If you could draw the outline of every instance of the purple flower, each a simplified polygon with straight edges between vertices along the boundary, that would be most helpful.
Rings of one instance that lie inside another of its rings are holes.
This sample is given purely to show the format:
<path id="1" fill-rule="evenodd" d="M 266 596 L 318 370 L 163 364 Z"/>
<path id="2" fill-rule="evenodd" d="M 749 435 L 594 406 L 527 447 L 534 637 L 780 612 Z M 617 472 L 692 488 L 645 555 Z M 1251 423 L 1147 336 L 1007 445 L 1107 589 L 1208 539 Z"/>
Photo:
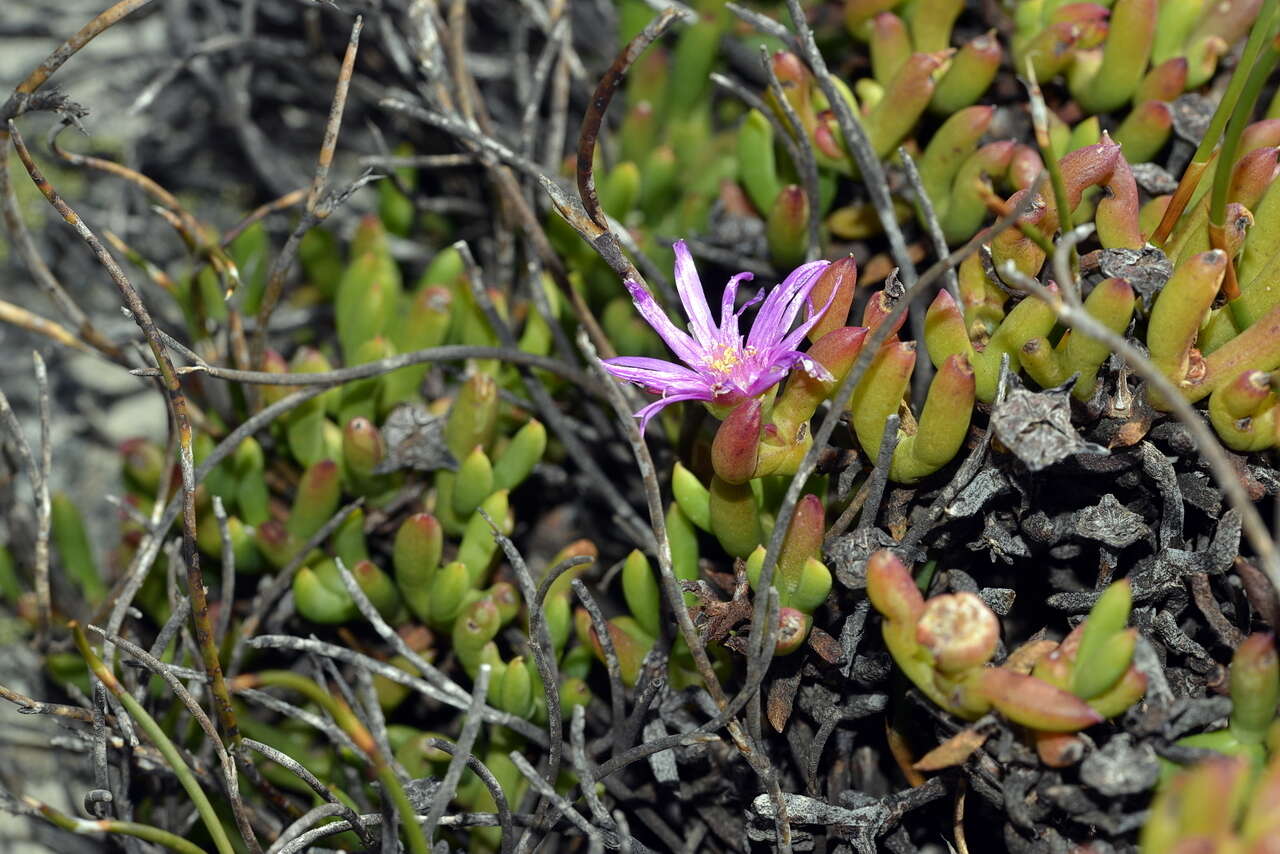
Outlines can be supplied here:
<path id="1" fill-rule="evenodd" d="M 676 285 L 683 308 L 689 319 L 688 334 L 673 324 L 644 287 L 634 280 L 624 282 L 642 316 L 657 332 L 684 365 L 646 357 L 617 357 L 603 363 L 612 376 L 634 383 L 663 397 L 638 411 L 642 432 L 654 415 L 674 402 L 698 400 L 720 407 L 732 407 L 773 387 L 797 364 L 816 378 L 830 379 L 828 372 L 796 349 L 808 331 L 820 320 L 827 306 L 791 330 L 800 309 L 810 302 L 810 293 L 829 261 L 815 261 L 797 268 L 766 296 L 759 294 L 735 311 L 736 292 L 741 281 L 752 279 L 752 273 L 739 273 L 730 279 L 722 295 L 719 326 L 715 324 L 691 256 L 683 240 L 674 243 Z M 743 311 L 764 299 L 745 340 L 739 331 L 738 320 Z"/>

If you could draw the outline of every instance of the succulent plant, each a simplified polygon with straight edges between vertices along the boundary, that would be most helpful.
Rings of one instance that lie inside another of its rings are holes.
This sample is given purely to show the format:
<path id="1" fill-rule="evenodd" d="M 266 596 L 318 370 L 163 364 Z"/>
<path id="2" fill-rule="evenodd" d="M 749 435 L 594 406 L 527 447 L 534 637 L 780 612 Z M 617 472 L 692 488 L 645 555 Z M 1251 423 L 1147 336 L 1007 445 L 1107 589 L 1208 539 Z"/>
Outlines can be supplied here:
<path id="1" fill-rule="evenodd" d="M 889 550 L 875 552 L 867 562 L 867 596 L 882 616 L 884 642 L 904 675 L 939 707 L 961 718 L 973 721 L 993 708 L 1012 721 L 1038 733 L 1059 734 L 1074 733 L 1122 713 L 1145 693 L 1146 679 L 1135 670 L 1131 662 L 1136 631 L 1124 629 L 1129 610 L 1128 583 L 1115 583 L 1098 601 L 1088 618 L 1060 644 L 1043 646 L 1018 657 L 1031 667 L 1030 672 L 990 664 L 999 644 L 1000 624 L 992 610 L 972 593 L 941 594 L 925 600 L 905 564 Z"/>

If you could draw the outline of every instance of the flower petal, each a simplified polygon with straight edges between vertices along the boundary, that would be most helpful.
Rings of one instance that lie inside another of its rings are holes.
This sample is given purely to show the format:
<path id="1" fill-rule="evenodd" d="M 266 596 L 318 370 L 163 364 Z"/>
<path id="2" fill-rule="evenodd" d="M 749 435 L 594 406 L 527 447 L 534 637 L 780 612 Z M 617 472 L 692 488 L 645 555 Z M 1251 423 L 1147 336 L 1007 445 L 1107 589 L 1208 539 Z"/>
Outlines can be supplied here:
<path id="1" fill-rule="evenodd" d="M 624 282 L 638 310 L 647 323 L 651 326 L 681 360 L 691 365 L 701 363 L 702 350 L 689 335 L 676 327 L 670 320 L 648 291 L 638 282 L 628 280 Z"/>
<path id="2" fill-rule="evenodd" d="M 732 323 L 732 335 L 735 339 L 738 334 L 737 320 L 743 310 L 754 302 L 760 299 L 759 293 L 744 306 L 742 310 L 735 311 L 737 293 L 740 282 L 753 280 L 753 274 L 749 272 L 741 272 L 732 277 L 727 284 L 722 296 L 720 320 L 720 337 L 723 342 L 727 337 Z"/>
<path id="3" fill-rule="evenodd" d="M 662 409 L 674 403 L 692 400 L 704 401 L 714 399 L 711 394 L 687 393 L 664 397 L 644 407 L 634 414 L 640 421 L 640 429 L 642 436 L 645 431 L 650 420 Z"/>
<path id="4" fill-rule="evenodd" d="M 790 350 L 795 348 L 809 331 L 821 320 L 836 298 L 836 290 L 833 289 L 822 309 L 811 312 L 811 316 L 800 324 L 780 342 L 779 347 Z M 805 296 L 812 308 L 811 294 Z M 813 284 L 816 284 L 816 277 Z"/>
<path id="5" fill-rule="evenodd" d="M 715 341 L 717 337 L 710 310 L 703 287 L 695 267 L 691 254 L 683 240 L 677 240 L 673 245 L 675 256 L 675 264 L 674 273 L 677 291 L 690 322 L 690 327 L 696 340 L 705 344 Z"/>
<path id="6" fill-rule="evenodd" d="M 618 357 L 604 360 L 603 365 L 610 374 L 619 379 L 639 384 L 656 392 L 667 392 L 677 385 L 683 390 L 693 387 L 706 386 L 706 381 L 700 374 L 682 365 L 662 360 L 644 357 Z"/>
<path id="7" fill-rule="evenodd" d="M 770 292 L 756 316 L 747 340 L 748 345 L 763 349 L 774 345 L 783 339 L 820 274 L 830 263 L 826 261 L 815 261 L 797 268 Z"/>

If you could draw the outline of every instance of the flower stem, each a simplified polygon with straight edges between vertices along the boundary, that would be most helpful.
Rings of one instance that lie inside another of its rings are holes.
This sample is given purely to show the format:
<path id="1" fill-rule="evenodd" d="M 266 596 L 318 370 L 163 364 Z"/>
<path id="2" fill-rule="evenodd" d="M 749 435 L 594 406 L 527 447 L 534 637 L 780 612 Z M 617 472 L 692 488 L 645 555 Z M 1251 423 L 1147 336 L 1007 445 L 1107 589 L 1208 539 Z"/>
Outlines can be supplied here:
<path id="1" fill-rule="evenodd" d="M 24 801 L 28 806 L 37 811 L 50 823 L 65 830 L 82 835 L 101 833 L 118 834 L 133 837 L 164 846 L 180 854 L 206 854 L 199 846 L 184 838 L 165 830 L 150 825 L 134 822 L 109 819 L 91 820 L 82 819 L 67 815 L 46 804 L 37 801 L 29 797 L 23 797 Z"/>

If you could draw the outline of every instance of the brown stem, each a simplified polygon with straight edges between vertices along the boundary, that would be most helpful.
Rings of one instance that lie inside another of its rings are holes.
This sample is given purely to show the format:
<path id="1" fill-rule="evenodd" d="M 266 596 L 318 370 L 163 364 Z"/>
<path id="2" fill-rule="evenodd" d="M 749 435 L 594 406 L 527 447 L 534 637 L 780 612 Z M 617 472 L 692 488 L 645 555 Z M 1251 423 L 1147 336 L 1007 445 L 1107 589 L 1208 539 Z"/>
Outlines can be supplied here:
<path id="1" fill-rule="evenodd" d="M 1203 162 L 1193 161 L 1186 168 L 1160 222 L 1150 238 L 1150 242 L 1157 246 L 1163 246 L 1168 239 L 1175 225 L 1187 206 L 1199 182 L 1200 178 L 1210 161 Z"/>
<path id="2" fill-rule="evenodd" d="M 630 67 L 650 44 L 663 34 L 682 15 L 675 8 L 668 8 L 656 17 L 625 46 L 602 76 L 593 94 L 583 119 L 577 149 L 576 175 L 580 198 L 587 213 L 597 226 L 607 230 L 609 226 L 600 204 L 596 190 L 593 171 L 596 142 L 607 110 L 615 93 L 622 83 Z"/>

